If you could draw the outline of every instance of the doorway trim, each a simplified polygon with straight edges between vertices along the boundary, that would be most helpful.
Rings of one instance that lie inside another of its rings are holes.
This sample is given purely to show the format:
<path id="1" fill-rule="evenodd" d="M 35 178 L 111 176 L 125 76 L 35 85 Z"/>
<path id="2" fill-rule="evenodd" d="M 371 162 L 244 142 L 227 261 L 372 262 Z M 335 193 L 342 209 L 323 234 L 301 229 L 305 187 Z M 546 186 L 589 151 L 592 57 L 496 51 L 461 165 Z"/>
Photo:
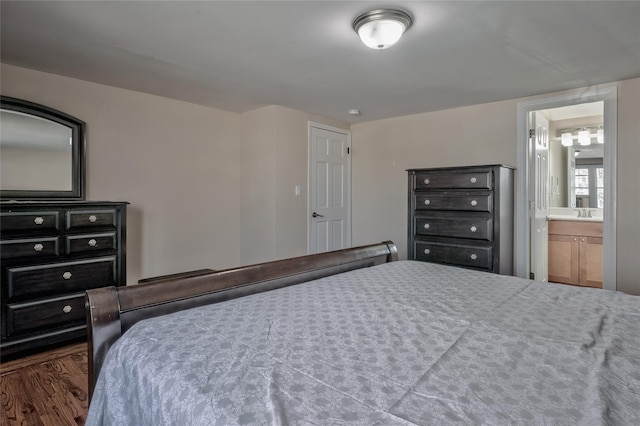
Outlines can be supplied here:
<path id="1" fill-rule="evenodd" d="M 517 152 L 515 224 L 515 275 L 527 279 L 530 273 L 529 196 L 529 184 L 531 171 L 529 167 L 529 113 L 533 111 L 594 102 L 603 101 L 604 105 L 604 161 L 605 194 L 603 216 L 603 289 L 616 290 L 616 233 L 617 199 L 617 86 L 584 90 L 576 90 L 560 95 L 519 102 L 517 106 Z"/>

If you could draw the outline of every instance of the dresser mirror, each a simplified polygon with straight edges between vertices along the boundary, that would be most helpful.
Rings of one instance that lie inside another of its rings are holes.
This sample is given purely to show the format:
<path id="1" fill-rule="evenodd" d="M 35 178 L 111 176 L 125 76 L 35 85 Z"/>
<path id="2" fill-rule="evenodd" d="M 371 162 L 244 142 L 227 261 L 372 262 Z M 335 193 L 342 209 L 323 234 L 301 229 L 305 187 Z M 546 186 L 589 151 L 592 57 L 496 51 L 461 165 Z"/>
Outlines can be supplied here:
<path id="1" fill-rule="evenodd" d="M 74 117 L 48 107 L 23 100 L 2 96 L 0 100 L 0 197 L 3 201 L 10 200 L 84 200 L 85 192 L 85 158 L 84 151 L 85 123 Z"/>

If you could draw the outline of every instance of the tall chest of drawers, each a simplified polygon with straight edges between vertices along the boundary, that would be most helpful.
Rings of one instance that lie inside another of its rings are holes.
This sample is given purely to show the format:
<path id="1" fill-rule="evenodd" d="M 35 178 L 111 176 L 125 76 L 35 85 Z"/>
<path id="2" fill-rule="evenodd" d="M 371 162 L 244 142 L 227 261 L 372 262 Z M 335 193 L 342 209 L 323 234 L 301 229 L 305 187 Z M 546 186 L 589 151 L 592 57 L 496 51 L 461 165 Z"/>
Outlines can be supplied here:
<path id="1" fill-rule="evenodd" d="M 502 165 L 476 166 L 408 170 L 408 259 L 440 263 L 509 275 L 513 275 L 513 222 L 514 218 L 513 169 Z"/>
<path id="2" fill-rule="evenodd" d="M 51 345 L 80 339 L 86 336 L 86 322 L 84 304 L 84 291 L 91 288 L 124 285 L 126 277 L 126 203 L 118 202 L 20 202 L 16 203 L 2 203 L 0 216 L 1 278 L 1 311 L 2 319 L 0 349 L 3 358 L 17 356 L 23 353 L 36 351 Z"/>

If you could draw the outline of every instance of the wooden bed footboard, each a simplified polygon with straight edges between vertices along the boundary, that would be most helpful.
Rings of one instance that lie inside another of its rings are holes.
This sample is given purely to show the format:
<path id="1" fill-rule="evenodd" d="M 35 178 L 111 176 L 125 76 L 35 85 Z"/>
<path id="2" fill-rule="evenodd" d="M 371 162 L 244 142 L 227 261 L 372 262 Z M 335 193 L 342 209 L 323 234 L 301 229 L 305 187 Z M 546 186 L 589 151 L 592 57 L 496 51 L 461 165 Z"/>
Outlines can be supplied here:
<path id="1" fill-rule="evenodd" d="M 392 241 L 386 241 L 381 243 L 334 251 L 212 272 L 207 274 L 153 283 L 121 287 L 107 287 L 86 291 L 86 310 L 87 316 L 89 369 L 88 373 L 90 398 L 105 357 L 109 349 L 122 334 L 138 321 L 182 310 L 219 302 L 300 283 L 352 270 L 398 260 L 397 248 Z"/>

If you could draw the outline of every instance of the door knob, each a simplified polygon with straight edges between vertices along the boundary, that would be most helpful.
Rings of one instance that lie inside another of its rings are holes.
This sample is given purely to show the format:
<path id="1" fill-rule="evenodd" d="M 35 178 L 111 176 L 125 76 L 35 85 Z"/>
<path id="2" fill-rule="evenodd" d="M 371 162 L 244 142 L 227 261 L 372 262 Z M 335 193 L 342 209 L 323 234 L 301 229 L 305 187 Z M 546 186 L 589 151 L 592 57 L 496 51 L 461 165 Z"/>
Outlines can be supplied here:
<path id="1" fill-rule="evenodd" d="M 313 212 L 312 216 L 313 218 L 320 217 L 325 217 L 321 214 L 319 214 L 315 212 Z"/>

